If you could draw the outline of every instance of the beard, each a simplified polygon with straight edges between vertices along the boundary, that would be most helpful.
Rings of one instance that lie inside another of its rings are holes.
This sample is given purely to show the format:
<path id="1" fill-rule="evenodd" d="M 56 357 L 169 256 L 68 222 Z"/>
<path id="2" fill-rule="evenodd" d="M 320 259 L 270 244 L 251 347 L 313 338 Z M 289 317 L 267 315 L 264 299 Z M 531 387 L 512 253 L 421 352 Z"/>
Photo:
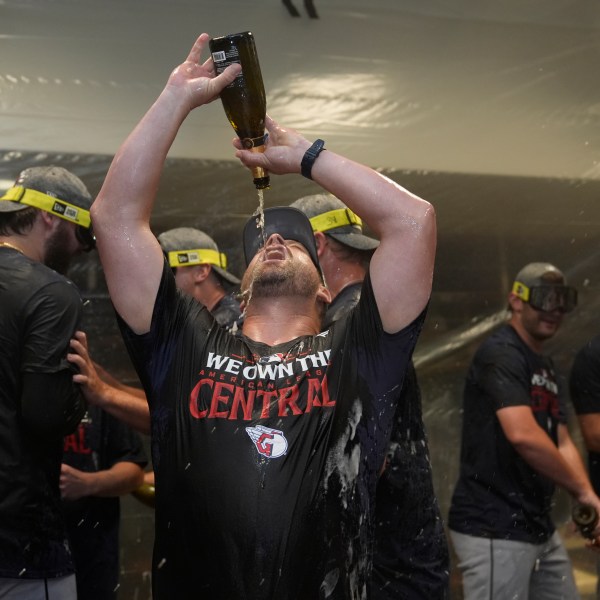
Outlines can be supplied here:
<path id="1" fill-rule="evenodd" d="M 71 246 L 72 242 L 67 222 L 62 227 L 62 223 L 46 241 L 44 261 L 45 265 L 63 275 L 67 273 L 73 254 Z"/>
<path id="2" fill-rule="evenodd" d="M 308 265 L 297 262 L 293 264 L 287 260 L 285 263 L 276 267 L 259 262 L 253 272 L 250 287 L 252 297 L 256 298 L 279 297 L 292 297 L 307 298 L 314 297 L 318 290 L 320 282 L 318 274 Z"/>

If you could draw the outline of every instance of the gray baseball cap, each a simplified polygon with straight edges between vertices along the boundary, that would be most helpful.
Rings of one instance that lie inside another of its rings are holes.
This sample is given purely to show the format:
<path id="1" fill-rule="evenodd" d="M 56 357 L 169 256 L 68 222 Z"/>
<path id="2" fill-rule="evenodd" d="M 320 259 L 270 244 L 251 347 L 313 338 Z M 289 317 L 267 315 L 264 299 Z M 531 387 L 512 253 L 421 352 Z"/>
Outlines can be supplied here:
<path id="1" fill-rule="evenodd" d="M 290 206 L 300 210 L 310 219 L 313 230 L 325 233 L 345 245 L 355 249 L 368 251 L 376 249 L 379 245 L 379 241 L 363 234 L 362 222 L 360 218 L 348 208 L 345 204 L 332 194 L 323 193 L 303 197 L 293 202 Z"/>
<path id="2" fill-rule="evenodd" d="M 172 267 L 182 267 L 200 264 L 210 264 L 215 272 L 228 283 L 239 286 L 240 280 L 227 270 L 227 260 L 225 254 L 221 253 L 215 241 L 203 231 L 188 227 L 169 229 L 158 236 L 158 240 Z"/>
<path id="3" fill-rule="evenodd" d="M 515 278 L 515 284 L 520 283 L 530 288 L 542 285 L 564 285 L 565 281 L 564 274 L 556 267 L 550 263 L 540 262 L 534 262 L 528 264 L 519 271 Z"/>
<path id="4" fill-rule="evenodd" d="M 89 211 L 92 203 L 92 196 L 81 179 L 63 167 L 55 166 L 37 166 L 25 169 L 19 175 L 13 187 L 7 191 L 0 202 L 0 212 L 16 212 L 32 206 L 51 212 L 62 212 L 51 207 L 48 209 L 28 200 L 25 193 L 16 193 L 17 188 L 24 188 L 25 192 L 30 189 Z"/>

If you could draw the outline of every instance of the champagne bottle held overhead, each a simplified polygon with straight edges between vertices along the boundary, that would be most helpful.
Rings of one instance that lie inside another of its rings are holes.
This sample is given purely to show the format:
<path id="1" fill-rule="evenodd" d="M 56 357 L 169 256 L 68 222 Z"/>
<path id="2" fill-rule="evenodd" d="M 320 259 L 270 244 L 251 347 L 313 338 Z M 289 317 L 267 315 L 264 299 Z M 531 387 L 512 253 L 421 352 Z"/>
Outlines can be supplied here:
<path id="1" fill-rule="evenodd" d="M 244 147 L 254 152 L 264 152 L 265 134 L 266 96 L 253 35 L 249 31 L 210 39 L 209 45 L 216 73 L 220 74 L 230 64 L 241 63 L 242 71 L 233 82 L 221 91 L 220 97 L 227 117 L 234 130 L 241 140 Z M 255 186 L 258 190 L 268 188 L 270 184 L 269 174 L 263 169 L 256 166 L 252 171 Z"/>

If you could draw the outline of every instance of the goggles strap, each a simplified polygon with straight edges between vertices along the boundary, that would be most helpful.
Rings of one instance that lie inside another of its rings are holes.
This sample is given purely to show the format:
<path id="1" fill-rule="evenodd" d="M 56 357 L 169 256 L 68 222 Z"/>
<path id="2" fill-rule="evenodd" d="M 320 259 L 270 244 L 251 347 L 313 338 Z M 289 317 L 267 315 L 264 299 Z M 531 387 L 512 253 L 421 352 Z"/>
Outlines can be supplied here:
<path id="1" fill-rule="evenodd" d="M 16 202 L 37 208 L 43 210 L 82 227 L 89 228 L 91 224 L 90 214 L 88 210 L 82 208 L 65 201 L 38 191 L 26 188 L 22 186 L 14 186 L 9 188 L 0 201 L 9 201 Z"/>
<path id="2" fill-rule="evenodd" d="M 358 226 L 362 231 L 362 222 L 361 218 L 348 208 L 343 208 L 330 211 L 310 218 L 311 225 L 314 231 L 326 232 L 332 229 L 349 225 L 352 226 Z"/>
<path id="3" fill-rule="evenodd" d="M 168 260 L 171 267 L 189 266 L 203 264 L 209 264 L 217 266 L 223 269 L 227 268 L 227 259 L 225 254 L 211 249 L 190 249 L 188 250 L 168 251 Z"/>

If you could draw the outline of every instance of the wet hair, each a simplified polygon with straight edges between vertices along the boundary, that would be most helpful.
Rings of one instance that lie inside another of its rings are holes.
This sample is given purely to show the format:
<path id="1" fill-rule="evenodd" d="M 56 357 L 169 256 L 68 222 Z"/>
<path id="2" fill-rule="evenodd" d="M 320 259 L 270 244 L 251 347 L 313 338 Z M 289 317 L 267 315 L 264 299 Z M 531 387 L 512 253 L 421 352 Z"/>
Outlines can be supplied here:
<path id="1" fill-rule="evenodd" d="M 11 212 L 0 212 L 0 235 L 14 235 L 12 234 L 23 235 L 30 232 L 40 211 L 34 207 L 29 207 L 22 210 Z"/>

